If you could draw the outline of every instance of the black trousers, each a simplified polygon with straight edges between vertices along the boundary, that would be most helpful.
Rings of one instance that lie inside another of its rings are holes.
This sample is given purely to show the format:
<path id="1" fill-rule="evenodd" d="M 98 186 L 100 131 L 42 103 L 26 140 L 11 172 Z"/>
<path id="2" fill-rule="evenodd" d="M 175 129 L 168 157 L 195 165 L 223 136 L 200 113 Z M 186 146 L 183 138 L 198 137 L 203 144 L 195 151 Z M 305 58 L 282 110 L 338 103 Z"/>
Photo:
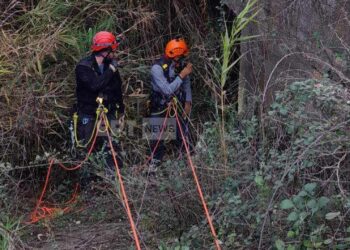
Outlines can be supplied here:
<path id="1" fill-rule="evenodd" d="M 96 116 L 85 114 L 78 114 L 77 135 L 82 145 L 85 145 L 93 135 L 95 125 L 96 121 Z M 110 145 L 106 134 L 99 133 L 97 136 L 96 141 L 93 152 L 102 152 L 106 155 L 105 160 L 106 163 L 104 167 L 106 171 L 113 172 L 115 170 L 113 158 L 111 151 Z M 116 153 L 118 167 L 121 168 L 123 167 L 123 163 L 121 155 L 121 148 L 118 143 L 113 140 L 112 142 L 113 148 Z M 116 119 L 115 115 L 107 114 L 107 117 L 111 125 L 116 124 Z M 91 145 L 93 140 L 91 138 L 91 141 L 83 151 L 86 154 Z M 84 176 L 88 175 L 87 171 L 83 171 L 82 175 Z"/>

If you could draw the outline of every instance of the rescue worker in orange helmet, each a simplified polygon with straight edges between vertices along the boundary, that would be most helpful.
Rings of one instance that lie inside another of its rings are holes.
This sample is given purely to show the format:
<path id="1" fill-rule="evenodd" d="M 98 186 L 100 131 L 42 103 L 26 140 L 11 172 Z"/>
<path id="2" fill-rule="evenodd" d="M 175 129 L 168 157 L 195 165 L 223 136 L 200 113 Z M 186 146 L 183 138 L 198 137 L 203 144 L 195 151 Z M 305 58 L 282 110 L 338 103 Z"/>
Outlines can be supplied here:
<path id="1" fill-rule="evenodd" d="M 192 104 L 192 95 L 190 79 L 189 77 L 192 72 L 192 64 L 185 61 L 189 53 L 189 49 L 184 39 L 182 38 L 177 38 L 169 41 L 166 45 L 164 55 L 154 63 L 151 69 L 151 117 L 150 122 L 151 126 L 156 124 L 160 126 L 162 122 L 157 122 L 158 118 L 164 117 L 166 112 L 161 112 L 166 109 L 168 104 L 174 96 L 176 97 L 182 107 L 184 114 L 180 117 L 184 118 L 189 117 Z M 165 153 L 165 146 L 163 140 L 160 140 L 156 149 L 155 148 L 157 144 L 157 136 L 153 136 L 151 142 L 151 152 L 155 151 L 150 163 L 150 172 L 155 172 Z M 182 144 L 181 136 L 177 127 L 176 135 L 177 147 L 181 146 Z M 188 126 L 182 118 L 183 130 L 188 132 Z"/>
<path id="2" fill-rule="evenodd" d="M 77 129 L 78 139 L 85 143 L 91 138 L 95 124 L 97 104 L 96 100 L 98 96 L 103 98 L 103 104 L 108 110 L 107 116 L 111 124 L 116 124 L 112 121 L 118 119 L 121 123 L 124 118 L 124 108 L 122 90 L 122 81 L 118 69 L 118 62 L 114 57 L 114 53 L 117 49 L 119 45 L 115 37 L 112 33 L 105 31 L 100 31 L 93 37 L 91 49 L 92 53 L 87 57 L 81 60 L 77 65 L 75 69 L 76 81 L 76 88 L 78 123 Z M 104 148 L 108 151 L 106 160 L 107 170 L 111 172 L 115 171 L 112 157 L 110 153 L 108 141 L 104 138 L 98 137 L 97 146 L 102 147 L 101 144 L 105 144 Z M 122 166 L 121 158 L 118 158 L 118 166 Z M 119 148 L 116 144 L 114 148 Z"/>

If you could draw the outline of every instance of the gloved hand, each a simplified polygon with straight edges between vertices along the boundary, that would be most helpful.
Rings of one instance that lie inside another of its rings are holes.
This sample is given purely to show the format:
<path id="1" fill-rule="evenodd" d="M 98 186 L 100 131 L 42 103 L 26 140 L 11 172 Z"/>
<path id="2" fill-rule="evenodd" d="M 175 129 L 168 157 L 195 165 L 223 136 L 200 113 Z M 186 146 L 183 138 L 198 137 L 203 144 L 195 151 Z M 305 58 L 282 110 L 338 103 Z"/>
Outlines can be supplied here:
<path id="1" fill-rule="evenodd" d="M 192 103 L 188 101 L 186 101 L 185 104 L 184 108 L 184 112 L 183 117 L 185 118 L 189 117 L 191 110 Z"/>
<path id="2" fill-rule="evenodd" d="M 120 114 L 118 117 L 118 126 L 120 131 L 122 131 L 124 129 L 125 123 L 125 116 L 124 114 Z"/>
<path id="3" fill-rule="evenodd" d="M 192 73 L 192 64 L 190 63 L 188 63 L 184 69 L 179 73 L 179 77 L 182 79 L 184 79 L 189 75 Z"/>
<path id="4" fill-rule="evenodd" d="M 109 64 L 109 68 L 114 72 L 116 72 L 117 69 L 119 65 L 116 59 L 111 59 L 113 60 L 110 60 Z"/>

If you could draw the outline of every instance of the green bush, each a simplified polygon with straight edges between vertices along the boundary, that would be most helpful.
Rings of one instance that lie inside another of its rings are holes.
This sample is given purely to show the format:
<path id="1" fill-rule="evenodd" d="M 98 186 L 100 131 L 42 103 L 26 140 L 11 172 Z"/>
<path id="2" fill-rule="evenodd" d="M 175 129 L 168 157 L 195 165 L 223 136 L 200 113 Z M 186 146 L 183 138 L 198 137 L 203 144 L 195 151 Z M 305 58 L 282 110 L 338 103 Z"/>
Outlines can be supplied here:
<path id="1" fill-rule="evenodd" d="M 220 240 L 227 249 L 238 248 L 255 248 L 259 245 L 265 247 L 274 245 L 278 249 L 308 249 L 329 248 L 344 249 L 349 248 L 348 227 L 350 221 L 347 215 L 350 203 L 346 192 L 349 188 L 349 177 L 346 173 L 350 170 L 349 158 L 350 146 L 350 115 L 349 94 L 346 88 L 326 78 L 319 82 L 312 80 L 293 83 L 283 90 L 276 93 L 276 97 L 264 119 L 265 128 L 255 117 L 248 120 L 238 120 L 234 112 L 230 113 L 225 125 L 227 132 L 226 141 L 229 158 L 227 163 L 229 168 L 225 182 L 215 182 L 218 191 L 210 203 Z M 204 161 L 208 168 L 218 170 L 223 169 L 218 127 L 215 122 L 207 123 L 197 146 L 199 163 Z M 204 242 L 210 240 L 207 224 L 203 219 L 203 224 L 190 230 L 184 239 L 195 248 L 203 246 Z M 212 178 L 218 179 L 217 175 Z"/>

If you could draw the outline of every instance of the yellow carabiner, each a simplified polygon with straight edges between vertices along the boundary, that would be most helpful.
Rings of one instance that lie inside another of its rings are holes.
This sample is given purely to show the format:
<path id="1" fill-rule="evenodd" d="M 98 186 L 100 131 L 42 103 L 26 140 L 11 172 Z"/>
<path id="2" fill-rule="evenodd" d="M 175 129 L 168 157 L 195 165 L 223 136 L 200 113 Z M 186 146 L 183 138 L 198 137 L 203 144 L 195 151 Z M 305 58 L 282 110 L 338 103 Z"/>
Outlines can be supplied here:
<path id="1" fill-rule="evenodd" d="M 81 144 L 78 138 L 77 132 L 78 114 L 76 112 L 73 114 L 73 118 L 74 134 L 75 141 L 78 147 L 85 148 L 89 145 L 92 140 L 93 137 L 96 132 L 98 121 L 100 117 L 100 111 L 98 108 L 96 111 L 96 117 L 94 125 L 93 130 L 89 139 L 85 144 Z"/>
<path id="2" fill-rule="evenodd" d="M 100 104 L 101 106 L 103 102 L 103 98 L 101 97 L 97 97 L 96 100 L 96 102 Z"/>

